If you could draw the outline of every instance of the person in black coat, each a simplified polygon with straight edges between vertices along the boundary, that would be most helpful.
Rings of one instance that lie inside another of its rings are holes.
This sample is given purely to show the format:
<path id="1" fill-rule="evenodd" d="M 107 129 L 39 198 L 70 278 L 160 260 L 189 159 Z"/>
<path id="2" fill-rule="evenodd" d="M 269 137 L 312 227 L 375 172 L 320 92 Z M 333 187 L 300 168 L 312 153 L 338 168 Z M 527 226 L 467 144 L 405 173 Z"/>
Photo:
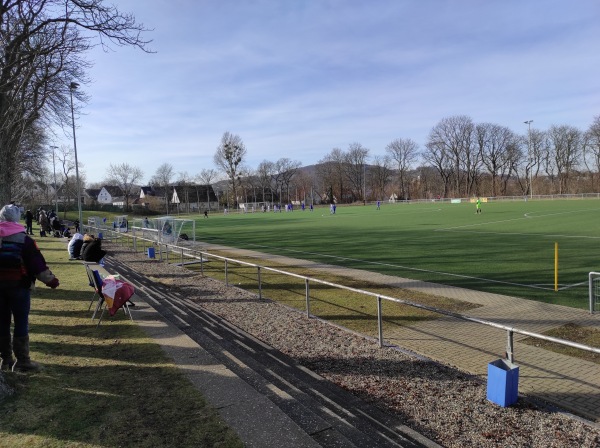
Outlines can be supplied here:
<path id="1" fill-rule="evenodd" d="M 28 209 L 25 213 L 26 233 L 28 235 L 33 235 L 32 227 L 33 219 L 33 213 L 29 210 Z"/>
<path id="2" fill-rule="evenodd" d="M 92 235 L 85 235 L 84 238 L 84 242 L 81 249 L 81 256 L 82 260 L 90 262 L 98 262 L 106 255 L 106 251 L 101 248 L 101 239 L 96 238 Z"/>

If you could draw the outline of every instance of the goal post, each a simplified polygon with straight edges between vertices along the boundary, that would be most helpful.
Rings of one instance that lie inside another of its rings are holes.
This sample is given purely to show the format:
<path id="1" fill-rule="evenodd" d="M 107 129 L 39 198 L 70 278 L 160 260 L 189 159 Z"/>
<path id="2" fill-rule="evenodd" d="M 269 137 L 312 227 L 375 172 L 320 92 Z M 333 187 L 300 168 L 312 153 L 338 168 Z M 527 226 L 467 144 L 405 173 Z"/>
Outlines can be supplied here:
<path id="1" fill-rule="evenodd" d="M 269 202 L 249 202 L 247 203 L 239 203 L 238 206 L 240 212 L 245 213 L 254 213 L 266 211 L 268 203 Z"/>
<path id="2" fill-rule="evenodd" d="M 589 305 L 590 313 L 592 314 L 596 311 L 600 311 L 600 272 L 589 272 Z"/>
<path id="3" fill-rule="evenodd" d="M 186 240 L 196 240 L 196 221 L 188 219 L 181 219 L 170 216 L 157 217 L 138 219 L 133 219 L 131 227 L 133 233 L 147 239 L 153 240 L 159 243 L 174 243 L 181 239 Z"/>

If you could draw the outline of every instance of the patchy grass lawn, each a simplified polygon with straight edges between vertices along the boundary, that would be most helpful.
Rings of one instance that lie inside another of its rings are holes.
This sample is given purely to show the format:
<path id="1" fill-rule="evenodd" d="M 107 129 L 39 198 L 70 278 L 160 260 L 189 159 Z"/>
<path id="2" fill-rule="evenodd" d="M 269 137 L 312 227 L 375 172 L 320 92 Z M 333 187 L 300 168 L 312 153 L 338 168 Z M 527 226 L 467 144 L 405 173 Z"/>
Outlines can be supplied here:
<path id="1" fill-rule="evenodd" d="M 4 379 L 16 392 L 0 401 L 0 445 L 15 447 L 113 447 L 119 446 L 152 447 L 241 447 L 242 443 L 233 431 L 224 424 L 217 413 L 151 339 L 136 324 L 120 313 L 111 321 L 104 322 L 98 329 L 90 320 L 91 313 L 88 309 L 93 292 L 88 283 L 84 267 L 79 262 L 69 261 L 65 239 L 38 238 L 38 243 L 51 269 L 60 278 L 61 286 L 54 291 L 40 284 L 32 295 L 30 319 L 31 358 L 44 366 L 42 372 L 29 374 L 4 373 Z"/>
<path id="2" fill-rule="evenodd" d="M 600 348 L 600 330 L 587 327 L 583 327 L 575 324 L 568 324 L 544 333 L 545 335 L 559 338 L 578 343 Z M 575 357 L 599 364 L 600 364 L 600 354 L 595 353 L 535 338 L 525 338 L 522 342 L 556 352 L 565 355 Z"/>
<path id="3" fill-rule="evenodd" d="M 309 282 L 310 310 L 311 314 L 335 323 L 351 330 L 373 337 L 377 336 L 377 298 L 315 282 Z M 291 273 L 370 292 L 459 313 L 480 306 L 475 304 L 434 295 L 425 294 L 392 286 L 367 282 L 347 276 L 337 275 L 324 271 L 286 265 L 267 259 L 258 259 L 224 251 L 212 251 L 216 255 L 233 258 L 250 263 L 254 263 Z M 262 296 L 302 311 L 306 311 L 306 285 L 304 279 L 277 273 L 263 269 L 261 273 Z M 384 330 L 394 326 L 413 325 L 426 320 L 437 319 L 443 315 L 422 309 L 384 300 L 382 304 Z M 257 268 L 229 262 L 228 267 L 228 282 L 246 290 L 258 292 Z M 224 263 L 214 257 L 209 263 L 204 263 L 203 274 L 225 282 Z M 191 264 L 188 269 L 197 271 L 201 268 L 196 264 Z"/>

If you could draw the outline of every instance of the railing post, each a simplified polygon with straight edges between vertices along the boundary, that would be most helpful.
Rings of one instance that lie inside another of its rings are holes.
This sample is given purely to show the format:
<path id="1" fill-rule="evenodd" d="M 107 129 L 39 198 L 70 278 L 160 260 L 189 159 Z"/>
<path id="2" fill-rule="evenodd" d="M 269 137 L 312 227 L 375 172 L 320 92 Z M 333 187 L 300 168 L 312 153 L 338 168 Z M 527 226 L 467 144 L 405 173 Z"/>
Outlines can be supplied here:
<path id="1" fill-rule="evenodd" d="M 258 289 L 258 293 L 259 299 L 262 299 L 262 293 L 261 274 L 261 267 L 259 266 L 257 266 L 257 273 Z"/>
<path id="2" fill-rule="evenodd" d="M 204 253 L 200 252 L 200 261 L 201 271 L 201 275 L 204 276 L 203 267 L 203 254 Z"/>
<path id="3" fill-rule="evenodd" d="M 133 246 L 134 252 L 138 253 L 137 252 L 137 237 L 135 236 L 133 236 Z"/>
<path id="4" fill-rule="evenodd" d="M 228 285 L 228 265 L 227 260 L 226 258 L 224 263 L 225 275 L 225 281 L 227 287 Z"/>
<path id="5" fill-rule="evenodd" d="M 593 301 L 594 303 L 593 296 L 593 281 L 592 272 L 590 272 L 588 276 L 588 281 L 589 301 L 589 308 L 590 314 L 593 314 L 594 310 L 594 306 Z"/>
<path id="6" fill-rule="evenodd" d="M 305 282 L 306 300 L 306 313 L 308 318 L 310 318 L 310 307 L 309 288 L 309 279 L 307 278 L 305 278 Z"/>
<path id="7" fill-rule="evenodd" d="M 508 330 L 507 333 L 507 349 L 506 356 L 508 360 L 512 363 L 514 363 L 514 335 L 512 330 Z"/>
<path id="8" fill-rule="evenodd" d="M 594 279 L 600 274 L 597 272 L 590 272 L 588 277 L 589 289 L 589 308 L 590 314 L 594 314 L 598 300 L 599 287 L 598 286 L 598 278 Z"/>
<path id="9" fill-rule="evenodd" d="M 382 299 L 379 295 L 377 298 L 377 303 L 378 323 L 378 327 L 379 345 L 382 349 L 384 345 L 383 334 L 382 311 Z"/>
<path id="10" fill-rule="evenodd" d="M 184 264 L 184 251 L 182 247 L 181 249 L 181 265 L 183 268 Z"/>

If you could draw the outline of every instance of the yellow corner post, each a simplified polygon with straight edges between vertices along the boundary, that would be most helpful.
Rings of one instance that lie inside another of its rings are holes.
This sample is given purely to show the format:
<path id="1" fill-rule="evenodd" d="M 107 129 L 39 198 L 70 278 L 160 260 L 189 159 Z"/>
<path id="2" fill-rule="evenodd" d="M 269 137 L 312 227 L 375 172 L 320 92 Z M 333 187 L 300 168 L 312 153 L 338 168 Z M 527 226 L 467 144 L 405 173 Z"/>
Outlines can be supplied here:
<path id="1" fill-rule="evenodd" d="M 555 259 L 554 268 L 555 286 L 554 290 L 557 291 L 558 291 L 558 242 L 555 242 Z"/>

